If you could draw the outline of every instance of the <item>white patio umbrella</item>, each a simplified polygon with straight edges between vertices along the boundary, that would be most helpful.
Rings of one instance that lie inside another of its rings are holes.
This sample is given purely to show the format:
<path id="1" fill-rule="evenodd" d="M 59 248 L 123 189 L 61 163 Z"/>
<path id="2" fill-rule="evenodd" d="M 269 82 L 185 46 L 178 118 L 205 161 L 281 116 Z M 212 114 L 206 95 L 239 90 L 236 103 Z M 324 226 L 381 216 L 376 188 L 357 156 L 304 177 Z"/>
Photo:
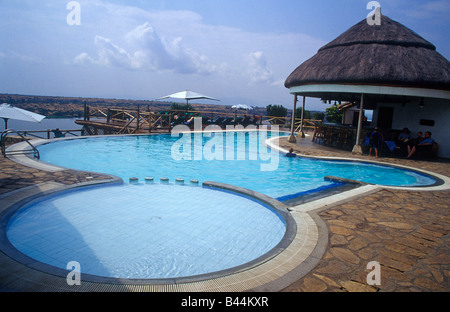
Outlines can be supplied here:
<path id="1" fill-rule="evenodd" d="M 235 109 L 251 110 L 254 108 L 248 105 L 243 104 L 239 104 L 237 105 L 233 105 L 232 108 Z"/>
<path id="2" fill-rule="evenodd" d="M 219 100 L 214 98 L 195 92 L 188 90 L 183 91 L 179 92 L 157 99 L 158 100 L 169 98 L 173 98 L 182 99 L 186 100 L 186 104 L 188 105 L 189 100 L 206 99 L 217 101 L 221 101 Z"/>
<path id="3" fill-rule="evenodd" d="M 3 118 L 5 122 L 5 131 L 7 128 L 7 123 L 8 119 L 12 119 L 17 120 L 35 122 L 41 122 L 41 120 L 45 118 L 45 116 L 35 113 L 22 109 L 15 107 L 10 104 L 6 103 L 4 103 L 0 105 L 0 118 Z"/>

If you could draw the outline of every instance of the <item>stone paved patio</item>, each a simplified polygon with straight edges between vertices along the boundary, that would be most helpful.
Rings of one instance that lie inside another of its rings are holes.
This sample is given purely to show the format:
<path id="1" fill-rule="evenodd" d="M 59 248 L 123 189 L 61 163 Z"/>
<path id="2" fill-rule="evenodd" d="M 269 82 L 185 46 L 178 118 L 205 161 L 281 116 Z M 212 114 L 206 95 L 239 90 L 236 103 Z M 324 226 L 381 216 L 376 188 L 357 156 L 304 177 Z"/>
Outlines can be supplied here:
<path id="1" fill-rule="evenodd" d="M 450 191 L 402 191 L 387 189 L 382 190 L 359 199 L 322 210 L 318 214 L 326 222 L 329 233 L 329 242 L 326 253 L 315 268 L 304 277 L 285 289 L 283 291 L 304 291 L 308 292 L 337 291 L 366 291 L 370 292 L 381 291 L 450 291 L 450 217 L 449 213 Z M 350 153 L 314 144 L 307 138 L 298 140 L 297 144 L 288 143 L 284 138 L 279 143 L 285 149 L 294 148 L 295 152 L 307 155 L 347 157 L 368 160 L 368 155 L 357 156 Z M 422 169 L 449 176 L 450 164 L 446 161 L 420 161 L 380 157 L 378 161 Z M 371 286 L 367 285 L 367 275 L 372 271 L 366 267 L 370 261 L 379 261 L 381 268 L 381 286 Z"/>
<path id="2" fill-rule="evenodd" d="M 388 189 L 382 189 L 370 195 L 323 209 L 318 209 L 317 214 L 327 223 L 329 242 L 324 255 L 314 269 L 285 289 L 286 292 L 363 291 L 450 291 L 450 239 L 449 235 L 450 225 L 449 207 L 450 199 L 450 191 L 403 191 Z M 55 172 L 47 172 L 27 167 L 5 158 L 0 157 L 0 195 L 29 186 L 45 182 L 55 182 L 65 184 L 73 184 L 97 179 L 102 180 L 108 177 L 95 174 L 70 170 Z M 280 140 L 280 146 L 286 149 L 293 147 L 296 152 L 306 155 L 341 157 L 348 157 L 367 160 L 368 156 L 355 156 L 348 152 L 333 149 L 314 144 L 307 138 L 298 140 L 297 144 L 288 143 L 285 139 Z M 450 163 L 446 161 L 418 161 L 390 158 L 378 158 L 380 162 L 404 165 L 450 176 Z M 378 261 L 381 266 L 381 286 L 370 286 L 365 282 L 369 271 L 366 267 L 369 261 Z"/>

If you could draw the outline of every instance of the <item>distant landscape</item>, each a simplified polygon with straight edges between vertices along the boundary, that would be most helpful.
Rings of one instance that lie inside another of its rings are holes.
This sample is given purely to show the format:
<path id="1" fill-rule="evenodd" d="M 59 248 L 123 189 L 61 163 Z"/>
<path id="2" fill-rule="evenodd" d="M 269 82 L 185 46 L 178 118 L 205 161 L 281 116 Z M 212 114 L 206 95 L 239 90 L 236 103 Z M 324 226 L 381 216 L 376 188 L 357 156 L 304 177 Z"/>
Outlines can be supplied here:
<path id="1" fill-rule="evenodd" d="M 0 103 L 8 103 L 20 108 L 28 110 L 45 116 L 48 118 L 82 118 L 84 113 L 84 106 L 85 104 L 91 108 L 108 108 L 136 109 L 139 107 L 141 110 L 159 112 L 169 110 L 173 102 L 169 101 L 162 102 L 154 101 L 137 100 L 115 99 L 91 98 L 71 97 L 49 96 L 19 95 L 15 94 L 0 94 Z M 205 104 L 195 103 L 195 101 L 190 101 L 189 103 L 196 111 L 233 112 L 231 105 Z M 252 110 L 251 114 L 262 115 L 266 115 L 266 108 L 258 107 Z"/>

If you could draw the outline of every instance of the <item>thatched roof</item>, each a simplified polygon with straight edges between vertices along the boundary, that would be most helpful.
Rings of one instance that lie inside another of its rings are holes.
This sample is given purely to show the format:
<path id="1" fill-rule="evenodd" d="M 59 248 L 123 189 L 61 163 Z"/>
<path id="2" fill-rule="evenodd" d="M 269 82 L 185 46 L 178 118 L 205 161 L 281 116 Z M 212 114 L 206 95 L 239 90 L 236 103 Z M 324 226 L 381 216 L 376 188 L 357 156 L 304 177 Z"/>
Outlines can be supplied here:
<path id="1" fill-rule="evenodd" d="M 445 90 L 450 90 L 450 62 L 436 51 L 436 47 L 408 28 L 382 15 L 380 26 L 370 26 L 365 19 L 348 30 L 337 38 L 320 49 L 316 55 L 299 66 L 287 79 L 284 85 L 288 88 L 309 84 L 326 84 L 335 83 L 368 84 L 409 87 L 418 87 Z"/>

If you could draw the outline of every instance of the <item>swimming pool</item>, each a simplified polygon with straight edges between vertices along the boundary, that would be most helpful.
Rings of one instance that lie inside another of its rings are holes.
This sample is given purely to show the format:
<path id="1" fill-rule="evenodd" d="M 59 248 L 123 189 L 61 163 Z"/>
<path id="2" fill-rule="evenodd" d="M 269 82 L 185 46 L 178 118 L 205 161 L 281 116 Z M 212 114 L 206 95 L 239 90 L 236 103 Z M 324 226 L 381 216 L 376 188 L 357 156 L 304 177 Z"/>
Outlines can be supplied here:
<path id="1" fill-rule="evenodd" d="M 39 199 L 21 208 L 7 223 L 7 237 L 17 250 L 36 260 L 64 270 L 69 262 L 75 261 L 80 264 L 82 274 L 124 279 L 163 279 L 202 275 L 238 267 L 255 260 L 272 250 L 283 238 L 286 232 L 286 221 L 279 211 L 257 200 L 221 190 L 197 186 L 153 183 L 149 184 L 126 184 L 89 187 L 60 193 Z"/>
<path id="2" fill-rule="evenodd" d="M 229 137 L 218 138 L 223 141 L 221 152 L 222 159 L 207 160 L 203 157 L 195 158 L 194 144 L 192 144 L 191 159 L 173 159 L 173 146 L 177 146 L 178 137 L 167 135 L 97 137 L 56 142 L 39 146 L 41 160 L 52 164 L 70 168 L 111 174 L 121 177 L 125 182 L 131 177 L 136 177 L 142 181 L 148 176 L 156 178 L 167 177 L 172 181 L 179 177 L 187 181 L 194 179 L 201 181 L 214 181 L 247 188 L 275 198 L 283 198 L 316 190 L 340 185 L 332 181 L 325 181 L 324 176 L 332 176 L 369 183 L 393 186 L 422 186 L 433 185 L 436 181 L 431 177 L 414 171 L 388 166 L 353 161 L 323 160 L 302 157 L 288 158 L 276 151 L 260 145 L 256 149 L 251 147 L 252 136 L 245 132 L 233 137 L 233 144 L 229 144 Z M 207 150 L 211 149 L 211 135 L 201 137 L 201 146 Z M 260 166 L 271 163 L 276 165 L 275 170 L 263 171 Z M 234 160 L 226 156 L 234 154 Z M 196 140 L 193 133 L 191 143 Z M 268 131 L 267 138 L 272 135 Z"/>
<path id="3" fill-rule="evenodd" d="M 292 216 L 286 211 L 278 210 L 260 198 L 253 191 L 281 200 L 333 187 L 341 184 L 325 180 L 326 175 L 378 184 L 401 186 L 422 186 L 436 184 L 433 178 L 415 171 L 354 161 L 322 160 L 301 157 L 289 158 L 261 143 L 273 133 L 241 132 L 237 133 L 218 134 L 148 135 L 93 137 L 56 141 L 38 146 L 42 161 L 64 167 L 116 175 L 124 180 L 124 184 L 78 188 L 38 199 L 20 208 L 8 221 L 7 230 L 8 241 L 18 250 L 29 257 L 52 267 L 66 269 L 67 263 L 74 261 L 80 262 L 82 273 L 86 276 L 132 279 L 173 279 L 209 275 L 220 276 L 220 272 L 234 272 L 270 258 L 271 254 L 292 239 Z M 215 181 L 250 190 L 245 197 L 237 190 L 226 191 L 206 187 L 187 185 L 193 179 L 201 181 Z M 126 183 L 130 177 L 139 178 L 139 183 Z M 158 183 L 161 177 L 167 177 L 171 183 Z M 174 183 L 176 178 L 188 183 Z M 150 181 L 149 176 L 157 183 L 147 183 L 142 181 Z"/>

